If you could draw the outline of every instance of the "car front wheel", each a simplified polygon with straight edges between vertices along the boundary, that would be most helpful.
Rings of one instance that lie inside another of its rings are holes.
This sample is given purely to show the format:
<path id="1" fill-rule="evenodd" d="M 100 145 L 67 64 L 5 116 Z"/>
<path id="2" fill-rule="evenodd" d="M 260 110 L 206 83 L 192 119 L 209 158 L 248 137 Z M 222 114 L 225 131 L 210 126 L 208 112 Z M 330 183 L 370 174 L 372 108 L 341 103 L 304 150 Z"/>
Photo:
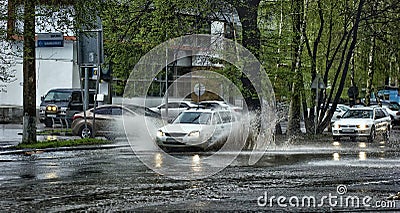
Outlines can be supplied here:
<path id="1" fill-rule="evenodd" d="M 385 133 L 384 134 L 384 139 L 386 142 L 390 140 L 390 127 L 388 126 Z"/>
<path id="2" fill-rule="evenodd" d="M 47 127 L 52 127 L 53 125 L 53 121 L 50 119 L 45 119 L 44 121 L 44 125 Z"/>
<path id="3" fill-rule="evenodd" d="M 89 125 L 88 124 L 86 128 L 85 125 L 82 125 L 82 126 L 79 131 L 79 136 L 82 138 L 88 138 L 93 137 L 92 133 L 93 135 L 92 127 Z"/>

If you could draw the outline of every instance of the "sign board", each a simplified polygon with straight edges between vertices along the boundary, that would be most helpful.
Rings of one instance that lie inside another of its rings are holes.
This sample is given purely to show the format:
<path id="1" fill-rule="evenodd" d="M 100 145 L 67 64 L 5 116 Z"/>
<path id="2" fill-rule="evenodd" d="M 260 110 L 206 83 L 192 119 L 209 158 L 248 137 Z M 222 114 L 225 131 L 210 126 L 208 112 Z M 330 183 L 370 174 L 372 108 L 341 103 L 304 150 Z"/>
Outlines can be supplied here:
<path id="1" fill-rule="evenodd" d="M 317 75 L 313 81 L 311 85 L 311 88 L 314 89 L 324 89 L 326 88 L 324 83 L 321 77 L 322 76 Z"/>
<path id="2" fill-rule="evenodd" d="M 197 83 L 194 87 L 194 93 L 198 96 L 202 96 L 205 92 L 205 86 L 203 84 L 199 83 Z"/>
<path id="3" fill-rule="evenodd" d="M 102 31 L 85 31 L 79 33 L 78 42 L 78 64 L 81 66 L 88 66 L 86 67 L 96 66 L 103 63 L 104 59 L 103 48 L 103 41 L 102 37 L 103 35 Z"/>
<path id="4" fill-rule="evenodd" d="M 63 47 L 64 45 L 64 38 L 62 33 L 39 33 L 41 34 L 37 34 L 37 47 Z"/>

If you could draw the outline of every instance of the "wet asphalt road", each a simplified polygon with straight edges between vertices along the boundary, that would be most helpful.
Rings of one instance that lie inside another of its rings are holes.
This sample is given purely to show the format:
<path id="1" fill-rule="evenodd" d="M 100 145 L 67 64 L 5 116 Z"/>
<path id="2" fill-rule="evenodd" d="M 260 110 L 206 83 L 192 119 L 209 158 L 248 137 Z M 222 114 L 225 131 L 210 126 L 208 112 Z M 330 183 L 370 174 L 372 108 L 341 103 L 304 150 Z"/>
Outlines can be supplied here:
<path id="1" fill-rule="evenodd" d="M 120 147 L 112 149 L 78 150 L 58 152 L 46 152 L 29 155 L 15 154 L 0 154 L 0 212 L 22 212 L 43 211 L 48 212 L 71 211 L 173 211 L 178 210 L 209 211 L 298 211 L 307 212 L 336 211 L 400 211 L 400 201 L 390 201 L 385 198 L 400 191 L 400 132 L 393 134 L 391 142 L 387 143 L 378 140 L 373 143 L 345 141 L 336 144 L 332 140 L 313 142 L 301 141 L 301 145 L 297 143 L 285 143 L 271 148 L 256 165 L 248 166 L 248 152 L 241 153 L 232 164 L 220 172 L 204 179 L 196 180 L 177 180 L 158 174 L 143 164 L 138 157 L 153 160 L 155 165 L 164 166 L 161 158 L 156 157 L 161 153 L 151 152 L 134 153 L 126 140 L 120 140 L 116 142 Z M 203 167 L 202 162 L 211 153 L 174 153 L 173 156 L 190 161 L 197 161 L 193 166 L 193 171 L 201 171 Z M 316 202 L 307 201 L 314 198 Z M 11 131 L 2 131 L 7 134 Z"/>

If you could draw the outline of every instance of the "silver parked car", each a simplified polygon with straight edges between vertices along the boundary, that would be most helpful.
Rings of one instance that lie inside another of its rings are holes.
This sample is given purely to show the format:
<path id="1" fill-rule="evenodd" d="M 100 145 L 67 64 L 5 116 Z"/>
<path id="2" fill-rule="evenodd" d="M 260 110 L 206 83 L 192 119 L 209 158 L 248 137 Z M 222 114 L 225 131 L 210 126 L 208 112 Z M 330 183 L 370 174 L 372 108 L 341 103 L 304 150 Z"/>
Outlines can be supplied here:
<path id="1" fill-rule="evenodd" d="M 87 123 L 85 127 L 85 121 L 83 112 L 75 114 L 73 118 L 72 127 L 72 133 L 83 138 L 99 136 L 105 136 L 108 140 L 113 140 L 117 137 L 125 135 L 123 123 L 122 116 L 137 116 L 138 114 L 127 108 L 123 106 L 119 105 L 103 105 L 96 108 L 96 112 L 93 108 L 86 111 Z M 95 112 L 95 126 L 96 133 L 97 134 L 93 135 L 93 112 Z"/>
<path id="2" fill-rule="evenodd" d="M 353 141 L 358 137 L 366 137 L 370 143 L 374 140 L 376 135 L 383 135 L 386 141 L 389 137 L 391 128 L 391 119 L 389 114 L 379 107 L 364 107 L 362 108 L 352 108 L 342 115 L 344 116 L 337 116 L 338 120 L 334 122 L 332 130 L 334 140 L 339 140 L 343 137 L 350 137 Z"/>

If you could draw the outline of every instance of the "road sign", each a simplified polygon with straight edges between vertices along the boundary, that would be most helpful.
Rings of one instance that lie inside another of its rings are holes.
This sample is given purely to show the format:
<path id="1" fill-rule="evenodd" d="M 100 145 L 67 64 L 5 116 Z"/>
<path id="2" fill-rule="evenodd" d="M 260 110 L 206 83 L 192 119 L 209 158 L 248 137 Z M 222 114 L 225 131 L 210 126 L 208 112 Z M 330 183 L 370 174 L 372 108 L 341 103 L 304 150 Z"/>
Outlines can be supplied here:
<path id="1" fill-rule="evenodd" d="M 100 31 L 83 31 L 79 33 L 78 42 L 78 64 L 83 67 L 84 66 L 89 66 L 87 67 L 96 66 L 103 63 L 104 62 L 103 45 L 103 32 L 99 30 Z"/>
<path id="2" fill-rule="evenodd" d="M 63 47 L 64 45 L 64 38 L 62 33 L 39 33 L 41 34 L 37 34 L 37 47 Z"/>
<path id="3" fill-rule="evenodd" d="M 205 92 L 205 86 L 203 84 L 199 83 L 197 83 L 194 87 L 194 93 L 198 96 L 202 96 Z"/>
<path id="4" fill-rule="evenodd" d="M 315 78 L 312 83 L 311 88 L 314 89 L 324 89 L 326 88 L 324 83 L 321 77 L 319 77 L 321 76 L 317 74 Z"/>

